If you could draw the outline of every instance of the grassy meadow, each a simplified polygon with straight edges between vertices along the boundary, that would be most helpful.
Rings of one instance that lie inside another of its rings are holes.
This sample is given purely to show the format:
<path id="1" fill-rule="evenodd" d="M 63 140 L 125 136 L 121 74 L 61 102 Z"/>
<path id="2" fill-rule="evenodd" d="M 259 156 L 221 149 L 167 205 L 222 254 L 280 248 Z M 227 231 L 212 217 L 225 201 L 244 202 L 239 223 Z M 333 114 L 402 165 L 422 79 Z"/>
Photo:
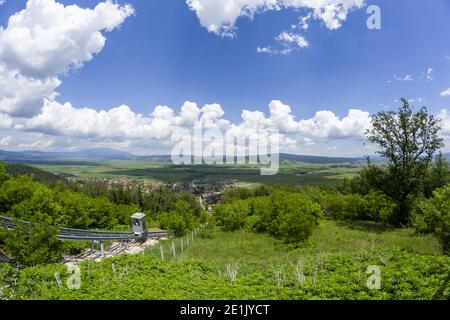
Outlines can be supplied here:
<path id="1" fill-rule="evenodd" d="M 181 238 L 174 240 L 177 254 L 175 261 L 182 261 L 192 259 L 198 259 L 212 262 L 223 267 L 231 263 L 238 263 L 243 269 L 264 268 L 271 266 L 276 266 L 294 264 L 299 260 L 315 260 L 334 254 L 370 252 L 382 249 L 401 249 L 425 255 L 441 255 L 441 247 L 438 239 L 431 235 L 423 236 L 416 235 L 412 228 L 394 229 L 387 228 L 380 224 L 371 222 L 338 222 L 331 220 L 323 220 L 315 231 L 305 246 L 294 250 L 287 247 L 282 241 L 265 234 L 260 234 L 244 231 L 227 232 L 217 228 L 207 232 L 202 232 L 192 245 L 181 253 Z M 161 243 L 166 253 L 166 257 L 172 258 L 172 239 Z M 147 253 L 160 257 L 160 246 L 147 249 Z M 183 243 L 186 248 L 186 238 Z"/>
<path id="2" fill-rule="evenodd" d="M 184 237 L 183 253 L 180 248 L 181 238 L 168 240 L 148 249 L 145 253 L 131 256 L 122 256 L 106 259 L 101 262 L 84 262 L 80 263 L 81 287 L 75 290 L 56 284 L 54 273 L 60 274 L 63 282 L 71 279 L 64 265 L 50 265 L 27 268 L 18 273 L 15 283 L 3 293 L 14 299 L 223 299 L 429 299 L 445 299 L 450 293 L 446 286 L 450 257 L 441 255 L 438 241 L 432 236 L 418 237 L 409 229 L 388 229 L 376 224 L 352 224 L 324 221 L 314 233 L 307 247 L 290 250 L 277 240 L 266 235 L 244 232 L 224 232 L 217 228 L 207 232 L 202 230 L 193 240 Z M 381 281 L 379 289 L 368 288 L 369 266 L 379 266 Z M 159 254 L 162 246 L 164 254 L 164 261 Z M 172 240 L 177 254 L 173 256 Z"/>
<path id="3" fill-rule="evenodd" d="M 283 160 L 280 165 L 279 173 L 274 176 L 260 176 L 260 167 L 252 165 L 217 165 L 175 166 L 167 162 L 153 161 L 121 160 L 101 161 L 95 162 L 91 160 L 84 163 L 80 161 L 62 161 L 43 163 L 29 163 L 35 167 L 53 173 L 62 173 L 76 175 L 82 178 L 99 178 L 128 177 L 149 182 L 153 181 L 171 183 L 193 181 L 197 183 L 214 183 L 218 181 L 225 182 L 236 180 L 249 183 L 259 183 L 273 185 L 312 185 L 332 183 L 337 179 L 354 176 L 361 166 L 360 162 L 336 163 L 327 164 L 315 163 L 307 163 L 287 160 Z"/>

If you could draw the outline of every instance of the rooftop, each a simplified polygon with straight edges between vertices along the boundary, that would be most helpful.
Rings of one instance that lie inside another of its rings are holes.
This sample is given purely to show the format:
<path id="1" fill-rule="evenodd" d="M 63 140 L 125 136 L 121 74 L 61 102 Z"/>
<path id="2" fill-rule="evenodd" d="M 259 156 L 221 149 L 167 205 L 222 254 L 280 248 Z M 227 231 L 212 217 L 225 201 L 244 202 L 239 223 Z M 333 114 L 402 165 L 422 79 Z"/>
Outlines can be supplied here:
<path id="1" fill-rule="evenodd" d="M 136 213 L 132 215 L 131 218 L 136 219 L 141 219 L 145 218 L 146 215 L 143 213 Z"/>

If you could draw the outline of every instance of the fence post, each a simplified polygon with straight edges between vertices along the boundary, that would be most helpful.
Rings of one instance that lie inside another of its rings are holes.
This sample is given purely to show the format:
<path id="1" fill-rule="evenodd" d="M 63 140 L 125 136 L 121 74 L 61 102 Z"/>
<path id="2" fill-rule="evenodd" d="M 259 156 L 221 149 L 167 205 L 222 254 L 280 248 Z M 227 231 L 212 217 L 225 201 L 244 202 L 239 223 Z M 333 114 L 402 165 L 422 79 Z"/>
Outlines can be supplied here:
<path id="1" fill-rule="evenodd" d="M 161 259 L 164 260 L 164 253 L 163 248 L 164 247 L 160 246 Z"/>
<path id="2" fill-rule="evenodd" d="M 105 254 L 104 249 L 104 242 L 102 241 L 100 241 L 101 253 L 101 257 L 103 258 Z"/>
<path id="3" fill-rule="evenodd" d="M 59 286 L 61 287 L 62 285 L 62 281 L 59 275 L 59 273 L 55 273 L 54 276 L 56 281 L 58 285 Z"/>
<path id="4" fill-rule="evenodd" d="M 175 258 L 176 255 L 175 244 L 173 240 L 172 243 L 172 247 L 173 255 Z"/>

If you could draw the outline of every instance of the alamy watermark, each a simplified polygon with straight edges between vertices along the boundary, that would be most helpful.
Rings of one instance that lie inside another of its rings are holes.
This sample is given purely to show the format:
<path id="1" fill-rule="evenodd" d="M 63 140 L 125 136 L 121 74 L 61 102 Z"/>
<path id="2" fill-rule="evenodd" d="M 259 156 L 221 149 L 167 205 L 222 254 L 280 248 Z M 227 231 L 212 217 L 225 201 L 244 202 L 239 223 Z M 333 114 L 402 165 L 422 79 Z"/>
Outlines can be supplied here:
<path id="1" fill-rule="evenodd" d="M 379 30 L 382 28 L 381 19 L 381 8 L 377 5 L 369 5 L 366 11 L 370 16 L 368 17 L 366 25 L 369 30 Z"/>
<path id="2" fill-rule="evenodd" d="M 195 123 L 193 131 L 184 130 L 177 133 L 172 137 L 178 142 L 171 151 L 171 159 L 173 164 L 180 165 L 215 165 L 231 164 L 244 165 L 261 165 L 260 171 L 261 175 L 274 175 L 278 173 L 279 167 L 279 151 L 280 135 L 277 129 L 264 129 L 252 130 L 245 134 L 240 130 L 230 129 L 224 132 L 217 128 L 204 128 L 202 122 L 199 121 Z"/>
<path id="3" fill-rule="evenodd" d="M 381 269 L 379 266 L 375 265 L 371 265 L 370 267 L 369 265 L 366 272 L 369 276 L 366 283 L 368 289 L 373 290 L 380 290 L 381 288 Z"/>

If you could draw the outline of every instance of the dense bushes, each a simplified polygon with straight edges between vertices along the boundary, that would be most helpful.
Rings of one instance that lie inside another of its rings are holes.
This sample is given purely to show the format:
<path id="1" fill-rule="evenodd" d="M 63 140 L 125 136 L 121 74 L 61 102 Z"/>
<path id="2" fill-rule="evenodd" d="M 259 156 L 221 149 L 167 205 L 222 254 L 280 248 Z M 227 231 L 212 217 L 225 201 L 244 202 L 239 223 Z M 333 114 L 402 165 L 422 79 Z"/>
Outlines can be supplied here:
<path id="1" fill-rule="evenodd" d="M 444 252 L 450 253 L 450 184 L 442 188 L 435 190 L 432 197 L 427 200 L 421 201 L 415 206 L 416 216 L 415 225 L 418 232 L 421 233 L 434 233 L 441 239 Z"/>
<path id="2" fill-rule="evenodd" d="M 59 229 L 43 223 L 34 223 L 30 225 L 20 225 L 12 232 L 0 231 L 0 235 L 8 252 L 13 253 L 14 258 L 16 265 L 35 265 L 55 262 L 59 262 L 63 253 L 63 243 L 58 238 Z"/>
<path id="3" fill-rule="evenodd" d="M 390 198 L 396 205 L 389 218 L 388 222 L 394 226 L 410 225 L 414 220 L 414 203 L 416 199 L 423 196 L 430 197 L 435 189 L 443 187 L 450 182 L 450 168 L 447 161 L 440 152 L 435 158 L 433 163 L 425 164 L 421 164 L 420 171 L 412 180 L 399 181 L 402 175 L 390 166 L 385 164 L 381 165 L 375 165 L 368 161 L 368 165 L 362 168 L 354 178 L 348 179 L 343 179 L 335 184 L 334 189 L 343 194 L 359 194 L 365 196 L 374 191 L 384 194 Z M 408 184 L 408 192 L 401 192 L 404 184 Z"/>
<path id="4" fill-rule="evenodd" d="M 218 224 L 226 230 L 234 231 L 243 228 L 250 231 L 268 233 L 289 243 L 307 240 L 322 213 L 325 217 L 340 220 L 358 220 L 379 222 L 387 224 L 396 210 L 396 203 L 381 192 L 370 190 L 366 195 L 356 194 L 343 194 L 329 189 L 311 188 L 292 190 L 281 188 L 267 189 L 269 196 L 254 196 L 240 188 L 236 191 L 227 191 L 226 201 L 214 209 L 214 216 Z"/>
<path id="5" fill-rule="evenodd" d="M 249 201 L 243 200 L 235 200 L 228 203 L 219 206 L 214 209 L 214 215 L 216 219 L 217 224 L 223 226 L 225 230 L 234 231 L 243 228 L 245 225 L 246 218 L 251 214 L 250 210 Z"/>
<path id="6" fill-rule="evenodd" d="M 272 187 L 264 185 L 260 185 L 254 188 L 242 187 L 236 187 L 225 190 L 221 196 L 221 201 L 224 203 L 230 202 L 236 200 L 243 200 L 254 197 L 261 197 L 270 195 L 273 191 Z"/>
<path id="7" fill-rule="evenodd" d="M 316 197 L 321 205 L 325 215 L 331 218 L 339 220 L 363 220 L 387 223 L 395 210 L 396 206 L 394 202 L 382 193 L 380 192 L 371 191 L 365 196 L 358 194 L 348 194 L 346 195 L 335 192 L 323 192 L 316 193 Z"/>
<path id="8" fill-rule="evenodd" d="M 224 227 L 225 230 L 237 230 L 243 228 L 257 232 L 266 232 L 273 236 L 282 239 L 287 243 L 297 243 L 308 239 L 322 214 L 320 206 L 302 194 L 278 191 L 271 194 L 271 196 L 250 198 L 246 200 L 235 200 L 221 205 L 215 208 L 214 215 L 218 224 Z"/>
<path id="9" fill-rule="evenodd" d="M 147 215 L 147 221 L 149 225 L 154 225 L 173 232 L 175 235 L 180 236 L 207 220 L 207 214 L 193 194 L 187 193 L 178 194 L 171 191 L 165 186 L 161 186 L 157 188 L 143 192 L 139 185 L 125 187 L 119 184 L 114 185 L 109 188 L 98 182 L 90 182 L 82 185 L 78 184 L 71 184 L 71 189 L 87 195 L 93 197 L 105 199 L 124 211 L 125 206 L 133 205 L 137 211 L 145 212 Z M 130 225 L 129 216 L 125 213 L 124 217 L 127 219 L 126 225 Z"/>
<path id="10" fill-rule="evenodd" d="M 92 198 L 80 193 L 69 191 L 62 191 L 58 188 L 52 188 L 46 185 L 35 182 L 31 176 L 20 176 L 16 178 L 6 173 L 4 166 L 0 165 L 0 214 L 12 217 L 18 220 L 26 220 L 32 222 L 28 225 L 20 225 L 13 230 L 9 231 L 0 226 L 0 243 L 9 255 L 13 257 L 16 264 L 25 265 L 33 265 L 58 261 L 62 258 L 66 246 L 58 239 L 59 227 L 63 226 L 67 227 L 91 229 L 104 228 L 112 229 L 119 225 L 130 225 L 130 216 L 140 208 L 132 205 L 115 206 L 106 198 Z"/>
<path id="11" fill-rule="evenodd" d="M 80 228 L 89 228 L 93 229 L 98 228 L 112 228 L 119 224 L 130 224 L 130 215 L 140 210 L 135 205 L 126 205 L 118 206 L 113 204 L 106 198 L 92 198 L 80 193 L 68 191 L 62 191 L 34 182 L 29 176 L 22 176 L 18 178 L 11 178 L 3 182 L 0 186 L 0 213 L 6 215 L 22 220 L 28 220 L 34 222 L 44 222 L 51 225 L 57 225 Z"/>
<path id="12" fill-rule="evenodd" d="M 196 213 L 195 209 L 186 201 L 179 201 L 175 203 L 175 204 L 173 209 L 167 213 L 160 213 L 157 217 L 160 222 L 160 227 L 167 230 L 173 231 L 175 236 L 179 237 L 185 235 L 187 231 L 194 229 L 196 227 L 202 223 L 204 223 L 207 217 L 205 212 Z"/>
<path id="13" fill-rule="evenodd" d="M 78 193 L 82 193 L 90 197 L 97 198 L 107 198 L 112 203 L 118 205 L 128 205 L 132 204 L 140 208 L 141 212 L 150 212 L 155 215 L 163 212 L 167 213 L 174 209 L 175 203 L 182 201 L 189 203 L 193 210 L 195 215 L 199 216 L 203 210 L 201 206 L 192 193 L 186 193 L 178 194 L 171 191 L 168 187 L 163 185 L 154 189 L 143 191 L 140 185 L 128 186 L 124 186 L 120 184 L 114 184 L 108 188 L 104 183 L 94 181 L 89 182 L 84 182 L 83 184 L 71 183 L 69 189 Z"/>
<path id="14" fill-rule="evenodd" d="M 0 245 L 4 246 L 7 252 L 20 264 L 30 264 L 50 262 L 60 259 L 62 254 L 61 245 L 57 239 L 57 227 L 67 227 L 85 229 L 106 229 L 113 230 L 131 225 L 131 214 L 142 210 L 137 204 L 120 204 L 114 203 L 107 197 L 99 193 L 99 197 L 94 198 L 83 193 L 72 191 L 66 188 L 53 187 L 35 182 L 31 176 L 25 176 L 13 177 L 6 173 L 4 166 L 0 165 L 0 215 L 5 215 L 21 220 L 26 220 L 31 222 L 30 228 L 17 228 L 12 231 L 3 230 L 0 234 Z M 144 200 L 149 201 L 155 201 L 156 214 L 151 210 L 146 211 L 149 221 L 154 221 L 160 226 L 181 235 L 205 220 L 205 214 L 193 196 L 187 195 L 176 195 L 166 196 L 166 190 L 161 189 Z M 147 207 L 152 206 L 148 202 Z"/>

